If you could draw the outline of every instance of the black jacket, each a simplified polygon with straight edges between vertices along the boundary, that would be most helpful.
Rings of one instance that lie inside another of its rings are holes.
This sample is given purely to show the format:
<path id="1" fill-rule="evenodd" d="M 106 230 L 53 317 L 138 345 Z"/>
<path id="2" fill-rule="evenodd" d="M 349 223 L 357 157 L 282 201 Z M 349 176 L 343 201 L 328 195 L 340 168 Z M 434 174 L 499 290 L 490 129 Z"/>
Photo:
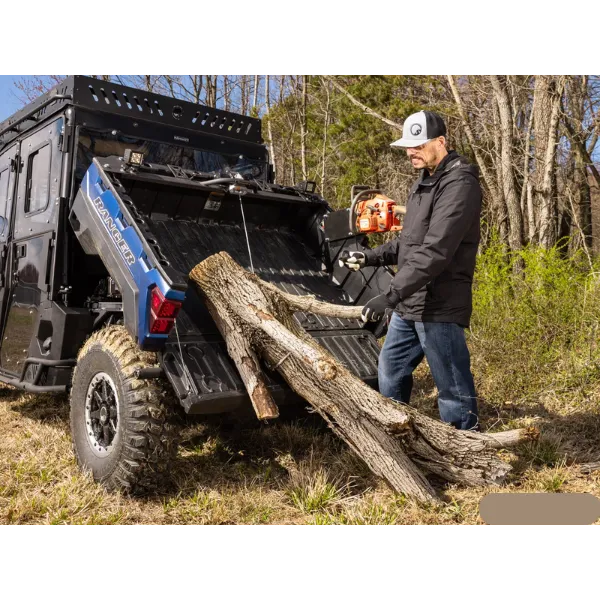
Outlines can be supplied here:
<path id="1" fill-rule="evenodd" d="M 397 263 L 398 271 L 392 281 L 388 297 L 397 305 L 395 310 L 404 318 L 417 321 L 453 322 L 468 328 L 472 309 L 472 284 L 480 232 L 481 192 L 477 168 L 452 150 L 441 162 L 432 176 L 424 169 L 420 178 L 413 186 L 409 195 L 402 231 L 397 238 L 376 248 L 365 252 L 367 265 L 389 265 Z"/>

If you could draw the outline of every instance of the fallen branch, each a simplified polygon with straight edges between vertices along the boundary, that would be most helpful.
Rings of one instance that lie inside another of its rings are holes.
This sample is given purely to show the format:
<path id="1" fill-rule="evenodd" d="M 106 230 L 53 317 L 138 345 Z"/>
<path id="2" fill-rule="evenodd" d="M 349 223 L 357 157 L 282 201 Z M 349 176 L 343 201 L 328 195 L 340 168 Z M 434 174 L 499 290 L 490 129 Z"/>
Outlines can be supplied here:
<path id="1" fill-rule="evenodd" d="M 580 472 L 584 474 L 590 474 L 600 470 L 600 462 L 592 462 L 588 463 L 585 463 L 580 465 Z"/>
<path id="2" fill-rule="evenodd" d="M 190 278 L 197 286 L 217 324 L 238 367 L 242 366 L 241 375 L 259 417 L 275 416 L 274 403 L 268 390 L 257 357 L 280 373 L 293 391 L 307 400 L 326 421 L 334 432 L 348 443 L 376 474 L 384 478 L 394 490 L 423 501 L 439 501 L 424 472 L 435 474 L 449 481 L 467 485 L 500 485 L 511 467 L 497 457 L 496 449 L 516 444 L 532 434 L 527 429 L 495 434 L 482 434 L 458 430 L 381 395 L 356 377 L 314 341 L 295 320 L 294 312 L 309 310 L 318 314 L 343 318 L 357 318 L 361 308 L 334 305 L 320 302 L 313 297 L 289 295 L 243 269 L 225 251 L 206 259 L 191 271 Z"/>

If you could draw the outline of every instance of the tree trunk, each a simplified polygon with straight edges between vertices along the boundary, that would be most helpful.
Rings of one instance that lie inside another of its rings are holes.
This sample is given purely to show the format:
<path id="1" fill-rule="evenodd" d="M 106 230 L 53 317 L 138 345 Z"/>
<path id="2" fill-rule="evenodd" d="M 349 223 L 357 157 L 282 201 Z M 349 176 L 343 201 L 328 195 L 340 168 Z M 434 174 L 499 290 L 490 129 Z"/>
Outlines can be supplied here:
<path id="1" fill-rule="evenodd" d="M 600 255 L 600 185 L 597 180 L 590 175 L 588 178 L 588 182 L 590 189 L 591 220 L 592 238 L 592 249 L 595 255 Z"/>
<path id="2" fill-rule="evenodd" d="M 494 210 L 502 242 L 509 245 L 510 225 L 508 212 L 505 195 L 503 189 L 503 168 L 501 157 L 501 150 L 502 146 L 501 137 L 501 129 L 498 103 L 492 100 L 493 124 L 493 146 L 492 163 L 496 177 L 496 191 L 497 196 L 496 200 L 491 203 Z"/>
<path id="3" fill-rule="evenodd" d="M 588 179 L 588 168 L 586 161 L 585 142 L 588 134 L 584 126 L 585 106 L 585 98 L 587 90 L 587 76 L 578 77 L 570 77 L 566 89 L 565 100 L 566 110 L 564 104 L 561 108 L 563 115 L 562 119 L 564 123 L 571 123 L 566 129 L 570 143 L 569 164 L 573 170 L 572 177 L 567 178 L 566 187 L 572 188 L 572 202 L 573 220 L 577 228 L 577 236 L 573 231 L 571 238 L 572 244 L 580 234 L 583 247 L 586 251 L 592 246 L 590 190 Z"/>
<path id="4" fill-rule="evenodd" d="M 558 125 L 560 104 L 564 82 L 564 77 L 546 76 L 536 76 L 534 91 L 534 129 L 535 133 L 534 144 L 535 170 L 533 180 L 533 186 L 534 204 L 539 207 L 539 244 L 546 248 L 552 247 L 556 243 L 557 229 L 556 178 L 554 170 L 558 137 Z"/>
<path id="5" fill-rule="evenodd" d="M 302 176 L 305 181 L 308 179 L 307 170 L 306 151 L 307 121 L 307 76 L 302 74 L 301 79 L 302 83 L 301 94 L 300 128 L 301 158 Z"/>
<path id="6" fill-rule="evenodd" d="M 212 107 L 216 107 L 216 88 L 217 82 L 216 78 L 219 76 L 215 76 L 214 81 L 212 75 L 206 75 L 206 93 L 205 102 L 207 106 Z"/>
<path id="7" fill-rule="evenodd" d="M 240 78 L 240 96 L 241 108 L 240 112 L 245 115 L 249 115 L 249 96 L 250 92 L 249 87 L 249 80 L 247 75 L 241 75 Z"/>
<path id="8" fill-rule="evenodd" d="M 198 264 L 190 273 L 226 342 L 234 362 L 243 368 L 242 378 L 246 384 L 259 418 L 273 410 L 274 403 L 266 386 L 256 357 L 260 357 L 271 369 L 280 373 L 293 391 L 307 400 L 326 421 L 334 432 L 349 444 L 374 472 L 385 479 L 395 491 L 423 501 L 438 502 L 436 494 L 424 473 L 433 473 L 449 481 L 466 485 L 499 485 L 511 467 L 497 458 L 495 449 L 515 444 L 532 433 L 524 430 L 487 435 L 457 430 L 382 396 L 352 374 L 315 342 L 293 316 L 300 311 L 342 318 L 357 318 L 362 307 L 333 305 L 320 302 L 313 297 L 288 294 L 243 269 L 224 251 Z"/>
<path id="9" fill-rule="evenodd" d="M 255 75 L 254 82 L 254 84 L 252 106 L 253 113 L 258 110 L 257 108 L 258 94 L 259 84 L 260 78 L 259 80 L 259 75 Z M 258 112 L 257 114 L 253 116 L 257 116 Z"/>
<path id="10" fill-rule="evenodd" d="M 229 111 L 230 109 L 230 96 L 231 92 L 229 79 L 229 75 L 223 75 L 223 102 L 224 102 L 223 106 L 224 110 Z"/>
<path id="11" fill-rule="evenodd" d="M 193 89 L 193 93 L 194 103 L 199 104 L 202 90 L 203 86 L 203 75 L 195 75 L 191 77 Z"/>
<path id="12" fill-rule="evenodd" d="M 326 174 L 327 152 L 328 133 L 330 116 L 330 108 L 331 96 L 329 88 L 329 82 L 326 82 L 323 86 L 326 96 L 326 105 L 324 118 L 323 133 L 322 155 L 321 160 L 322 160 L 321 171 L 321 180 L 320 193 L 325 196 L 325 182 Z"/>
<path id="13" fill-rule="evenodd" d="M 265 97 L 267 116 L 267 128 L 268 144 L 275 175 L 275 181 L 279 183 L 278 178 L 278 162 L 276 159 L 276 152 L 273 139 L 272 126 L 272 116 L 270 113 L 271 108 L 270 97 L 270 76 L 266 74 L 265 81 Z"/>
<path id="14" fill-rule="evenodd" d="M 515 185 L 515 178 L 513 158 L 513 116 L 506 86 L 506 80 L 497 76 L 491 76 L 491 81 L 498 107 L 501 124 L 501 158 L 502 188 L 508 212 L 509 222 L 509 245 L 514 252 L 522 249 L 523 237 L 523 228 L 520 204 Z"/>
<path id="15" fill-rule="evenodd" d="M 533 111 L 531 109 L 526 132 L 526 141 L 524 153 L 523 180 L 521 194 L 521 200 L 522 212 L 527 222 L 528 227 L 527 230 L 526 241 L 530 243 L 534 242 L 536 228 L 535 225 L 536 220 L 535 215 L 529 175 L 530 166 L 531 134 L 533 123 Z"/>

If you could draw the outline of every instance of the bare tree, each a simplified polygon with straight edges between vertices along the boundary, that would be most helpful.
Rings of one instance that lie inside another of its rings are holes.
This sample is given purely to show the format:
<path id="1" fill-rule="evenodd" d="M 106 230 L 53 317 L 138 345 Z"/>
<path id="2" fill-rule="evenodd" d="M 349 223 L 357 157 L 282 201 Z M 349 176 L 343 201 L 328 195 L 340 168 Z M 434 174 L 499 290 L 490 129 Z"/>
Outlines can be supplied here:
<path id="1" fill-rule="evenodd" d="M 266 74 L 265 81 L 265 98 L 267 114 L 267 131 L 269 148 L 276 177 L 278 173 L 278 169 L 276 157 L 276 152 L 273 140 L 271 117 L 270 86 L 270 76 Z"/>
<path id="2" fill-rule="evenodd" d="M 205 100 L 205 104 L 210 107 L 216 107 L 217 91 L 217 80 L 218 76 L 206 75 L 205 77 L 206 83 L 205 87 L 206 91 Z"/>
<path id="3" fill-rule="evenodd" d="M 539 242 L 543 247 L 550 248 L 557 240 L 557 219 L 556 178 L 554 169 L 558 136 L 559 109 L 565 81 L 565 77 L 545 76 L 535 76 L 533 109 L 534 113 L 534 153 L 535 163 L 533 177 L 533 191 L 534 205 L 539 206 Z"/>
<path id="4" fill-rule="evenodd" d="M 560 184 L 559 199 L 563 198 L 564 214 L 562 221 L 561 235 L 569 235 L 570 250 L 574 251 L 581 247 L 586 251 L 593 246 L 590 178 L 597 176 L 597 170 L 591 161 L 586 150 L 587 141 L 593 136 L 593 118 L 591 131 L 586 125 L 586 114 L 591 116 L 587 99 L 589 81 L 587 76 L 569 76 L 567 80 L 561 104 L 561 118 L 562 132 L 568 141 L 564 148 L 558 169 Z"/>
<path id="5" fill-rule="evenodd" d="M 48 76 L 27 76 L 19 78 L 15 82 L 16 89 L 20 92 L 19 96 L 22 103 L 25 104 L 32 101 L 39 96 L 49 91 L 61 82 L 66 77 L 58 75 L 50 75 Z"/>
<path id="6" fill-rule="evenodd" d="M 230 81 L 228 75 L 223 75 L 223 94 L 224 110 L 230 110 L 231 92 Z"/>
<path id="7" fill-rule="evenodd" d="M 253 115 L 256 110 L 256 115 L 258 111 L 257 105 L 258 97 L 259 84 L 260 80 L 259 75 L 255 75 L 254 82 L 253 98 L 252 103 L 252 107 Z"/>
<path id="8" fill-rule="evenodd" d="M 308 180 L 306 156 L 306 142 L 307 130 L 306 126 L 307 92 L 307 75 L 301 75 L 301 93 L 300 116 L 300 135 L 301 157 L 302 174 L 303 180 Z"/>
<path id="9" fill-rule="evenodd" d="M 328 134 L 330 114 L 331 99 L 330 86 L 330 82 L 328 82 L 323 86 L 326 96 L 326 101 L 325 112 L 323 122 L 323 137 L 321 163 L 321 186 L 320 184 L 321 193 L 324 193 L 325 187 L 325 181 L 327 158 L 327 152 Z"/>
<path id="10" fill-rule="evenodd" d="M 502 239 L 508 239 L 507 214 L 506 204 L 498 182 L 493 176 L 483 151 L 475 136 L 466 108 L 453 76 L 448 75 L 448 80 L 462 123 L 464 129 L 478 166 L 490 196 L 493 212 L 495 212 Z"/>
<path id="11" fill-rule="evenodd" d="M 240 92 L 240 112 L 245 115 L 249 114 L 249 100 L 250 96 L 249 81 L 249 77 L 246 75 L 242 75 L 239 80 Z"/>
<path id="12" fill-rule="evenodd" d="M 506 78 L 497 76 L 490 76 L 491 81 L 494 92 L 500 118 L 501 132 L 500 170 L 502 182 L 502 189 L 509 219 L 508 241 L 512 250 L 518 250 L 522 247 L 523 237 L 522 216 L 519 199 L 516 191 L 513 153 L 514 141 L 513 116 L 506 85 Z"/>

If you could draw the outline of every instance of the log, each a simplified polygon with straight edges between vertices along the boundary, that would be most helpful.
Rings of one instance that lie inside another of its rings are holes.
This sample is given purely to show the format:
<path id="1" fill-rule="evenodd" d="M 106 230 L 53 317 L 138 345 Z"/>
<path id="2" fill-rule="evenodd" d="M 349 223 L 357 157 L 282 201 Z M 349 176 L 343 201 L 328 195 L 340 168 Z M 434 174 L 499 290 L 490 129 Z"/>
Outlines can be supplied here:
<path id="1" fill-rule="evenodd" d="M 259 358 L 271 369 L 280 373 L 293 391 L 307 400 L 325 420 L 331 429 L 361 457 L 373 472 L 384 479 L 397 492 L 422 501 L 438 503 L 439 498 L 425 474 L 434 474 L 448 481 L 465 485 L 501 485 L 511 467 L 497 456 L 496 449 L 513 445 L 534 435 L 531 430 L 515 430 L 498 434 L 483 434 L 458 430 L 420 413 L 415 409 L 382 396 L 354 375 L 313 340 L 294 318 L 294 313 L 300 311 L 341 318 L 358 318 L 362 307 L 327 304 L 311 296 L 297 296 L 285 293 L 239 266 L 225 251 L 208 258 L 192 269 L 189 277 L 196 285 L 227 344 L 228 351 L 238 368 L 258 417 L 262 419 L 277 417 L 277 409 L 266 385 Z"/>
<path id="2" fill-rule="evenodd" d="M 261 420 L 273 419 L 279 417 L 279 410 L 268 388 L 257 356 L 248 340 L 232 324 L 228 314 L 221 316 L 210 300 L 206 298 L 206 305 L 225 341 L 229 355 L 236 365 L 249 396 L 257 417 Z"/>
<path id="3" fill-rule="evenodd" d="M 581 464 L 579 468 L 581 473 L 586 474 L 591 474 L 599 470 L 600 470 L 600 462 L 589 462 L 591 463 L 587 463 Z"/>

